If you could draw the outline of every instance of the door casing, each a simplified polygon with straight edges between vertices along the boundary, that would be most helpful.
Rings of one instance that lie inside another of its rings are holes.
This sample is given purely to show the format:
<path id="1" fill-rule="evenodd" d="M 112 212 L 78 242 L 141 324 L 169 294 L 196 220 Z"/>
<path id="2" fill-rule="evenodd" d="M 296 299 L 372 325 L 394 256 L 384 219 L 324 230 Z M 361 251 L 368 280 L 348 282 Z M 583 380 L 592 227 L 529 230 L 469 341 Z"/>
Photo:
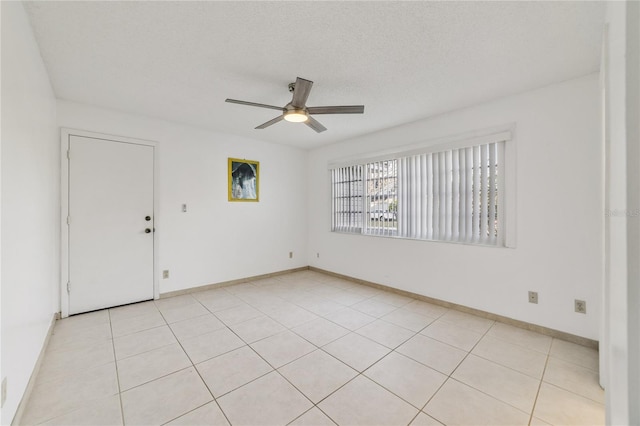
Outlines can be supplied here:
<path id="1" fill-rule="evenodd" d="M 67 154 L 69 147 L 70 136 L 78 136 L 157 147 L 157 142 L 126 137 L 68 128 L 61 128 L 61 142 L 60 146 L 61 160 L 61 213 L 60 218 L 61 228 L 61 245 L 60 286 L 60 313 L 62 318 L 69 317 L 69 295 L 67 291 L 67 284 L 69 280 L 69 227 L 67 220 L 69 213 L 69 159 Z M 158 189 L 155 171 L 154 173 L 153 191 L 154 205 L 154 221 L 155 231 L 153 246 L 153 288 L 154 299 L 159 299 L 159 279 L 157 258 L 160 235 L 159 229 L 161 225 L 161 220 L 158 214 Z M 154 172 L 157 168 L 157 154 L 154 158 Z"/>

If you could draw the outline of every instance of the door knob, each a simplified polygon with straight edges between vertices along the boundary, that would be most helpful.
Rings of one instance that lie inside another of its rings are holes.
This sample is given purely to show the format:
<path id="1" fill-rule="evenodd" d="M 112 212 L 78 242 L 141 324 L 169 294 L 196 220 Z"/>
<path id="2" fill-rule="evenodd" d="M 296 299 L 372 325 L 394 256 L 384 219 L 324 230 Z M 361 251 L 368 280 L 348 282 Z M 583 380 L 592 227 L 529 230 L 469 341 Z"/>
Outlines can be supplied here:
<path id="1" fill-rule="evenodd" d="M 146 221 L 150 221 L 151 219 L 151 217 L 150 216 L 146 216 L 145 219 Z"/>
<path id="2" fill-rule="evenodd" d="M 150 233 L 151 231 L 151 229 L 147 228 L 146 228 L 144 232 L 146 233 Z"/>

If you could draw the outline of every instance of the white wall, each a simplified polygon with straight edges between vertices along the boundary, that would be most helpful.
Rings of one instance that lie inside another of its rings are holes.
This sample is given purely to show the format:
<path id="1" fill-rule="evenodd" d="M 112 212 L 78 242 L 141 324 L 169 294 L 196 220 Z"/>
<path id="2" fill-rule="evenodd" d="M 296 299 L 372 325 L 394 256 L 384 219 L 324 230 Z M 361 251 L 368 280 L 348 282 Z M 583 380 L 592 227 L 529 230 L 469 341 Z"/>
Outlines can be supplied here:
<path id="1" fill-rule="evenodd" d="M 309 257 L 311 265 L 328 270 L 589 338 L 597 339 L 600 301 L 602 237 L 601 150 L 599 123 L 598 75 L 590 76 L 438 116 L 312 151 L 309 156 Z M 330 233 L 330 189 L 327 165 L 329 161 L 502 125 L 514 123 L 517 161 L 517 249 L 491 248 L 465 245 Z M 587 300 L 587 315 L 574 313 L 574 299 Z M 539 292 L 539 305 L 528 303 L 527 290 Z"/>
<path id="2" fill-rule="evenodd" d="M 615 213 L 608 216 L 606 226 L 606 245 L 605 316 L 605 345 L 601 353 L 601 360 L 605 362 L 602 371 L 605 377 L 607 424 L 615 425 L 640 424 L 640 298 L 640 190 L 640 48 L 640 33 L 637 26 L 640 21 L 640 5 L 636 2 L 612 2 L 607 5 L 606 52 L 604 66 L 606 71 L 605 88 L 607 93 L 605 107 L 607 122 L 605 137 L 607 141 L 607 210 Z"/>
<path id="3" fill-rule="evenodd" d="M 295 148 L 208 131 L 155 119 L 136 116 L 64 101 L 58 101 L 58 122 L 60 126 L 154 141 L 158 142 L 156 176 L 158 188 L 159 209 L 156 213 L 156 236 L 159 240 L 158 270 L 170 269 L 170 279 L 160 279 L 160 293 L 269 273 L 307 265 L 306 169 L 306 152 Z M 259 203 L 241 202 L 228 202 L 227 189 L 227 157 L 260 161 L 260 199 Z M 180 211 L 183 203 L 189 205 L 187 214 Z M 289 251 L 294 251 L 294 258 L 289 258 Z"/>
<path id="4" fill-rule="evenodd" d="M 18 2 L 1 2 L 2 108 L 1 148 L 2 152 L 2 223 L 2 284 L 2 325 L 1 376 L 7 378 L 7 399 L 2 409 L 1 424 L 9 424 L 15 413 L 41 349 L 54 312 L 58 311 L 59 251 L 59 146 L 56 124 L 56 103 L 52 89 L 22 4 Z"/>

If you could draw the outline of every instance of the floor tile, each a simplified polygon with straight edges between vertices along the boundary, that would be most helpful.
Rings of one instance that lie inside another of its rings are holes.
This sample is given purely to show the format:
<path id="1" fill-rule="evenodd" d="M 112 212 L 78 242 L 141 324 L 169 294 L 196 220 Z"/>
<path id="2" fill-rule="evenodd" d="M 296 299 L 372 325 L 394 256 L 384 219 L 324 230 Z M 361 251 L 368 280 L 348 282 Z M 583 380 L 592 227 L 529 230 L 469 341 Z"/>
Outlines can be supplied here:
<path id="1" fill-rule="evenodd" d="M 478 390 L 528 413 L 532 411 L 540 382 L 536 379 L 474 355 L 469 355 L 456 370 L 451 377 Z"/>
<path id="2" fill-rule="evenodd" d="M 599 380 L 599 374 L 596 372 L 587 368 L 552 357 L 549 357 L 545 371 L 543 380 L 548 383 L 603 404 L 605 403 L 604 390 L 600 387 Z"/>
<path id="3" fill-rule="evenodd" d="M 117 361 L 120 388 L 122 392 L 126 390 L 185 368 L 192 364 L 178 343 L 169 345 L 127 358 L 123 359 Z"/>
<path id="4" fill-rule="evenodd" d="M 228 291 L 227 293 L 222 286 L 217 288 L 213 288 L 206 290 L 195 292 L 191 294 L 194 299 L 198 300 L 201 304 L 205 300 L 214 299 L 222 297 L 229 297 Z"/>
<path id="5" fill-rule="evenodd" d="M 405 328 L 415 332 L 418 332 L 428 325 L 433 322 L 432 318 L 401 309 L 398 309 L 380 318 L 383 320 Z"/>
<path id="6" fill-rule="evenodd" d="M 446 375 L 450 375 L 467 354 L 466 352 L 422 335 L 418 334 L 397 348 L 396 351 L 440 372 Z"/>
<path id="7" fill-rule="evenodd" d="M 258 311 L 247 304 L 243 304 L 227 309 L 215 312 L 215 316 L 228 326 L 231 325 L 236 324 L 252 319 L 263 316 L 262 312 Z"/>
<path id="8" fill-rule="evenodd" d="M 487 333 L 488 336 L 495 337 L 526 348 L 547 354 L 550 349 L 552 338 L 541 334 L 520 328 L 505 324 L 499 323 L 495 323 Z"/>
<path id="9" fill-rule="evenodd" d="M 77 348 L 91 347 L 103 340 L 109 340 L 112 336 L 110 323 L 103 323 L 89 327 L 80 329 L 66 329 L 62 330 L 55 326 L 47 347 L 47 352 L 53 352 L 59 350 L 65 350 Z"/>
<path id="10" fill-rule="evenodd" d="M 427 415 L 422 412 L 421 411 L 411 423 L 410 425 L 413 426 L 442 426 L 442 423 L 439 422 L 431 417 Z"/>
<path id="11" fill-rule="evenodd" d="M 226 293 L 215 297 L 209 297 L 200 299 L 200 303 L 207 308 L 210 312 L 215 313 L 224 310 L 228 309 L 245 304 L 242 300 L 230 294 Z"/>
<path id="12" fill-rule="evenodd" d="M 550 356 L 569 362 L 573 363 L 597 372 L 599 369 L 599 358 L 598 351 L 594 349 L 557 339 L 553 339 L 550 351 Z"/>
<path id="13" fill-rule="evenodd" d="M 347 307 L 341 310 L 333 312 L 324 317 L 339 325 L 352 331 L 362 327 L 367 324 L 374 321 L 376 318 Z"/>
<path id="14" fill-rule="evenodd" d="M 540 352 L 528 349 L 522 346 L 516 345 L 504 340 L 495 338 L 489 335 L 485 335 L 475 347 L 472 352 L 473 354 L 518 371 L 538 379 L 541 379 L 547 359 L 546 355 Z"/>
<path id="15" fill-rule="evenodd" d="M 213 401 L 185 414 L 170 422 L 166 425 L 181 426 L 228 426 L 229 424 L 226 418 L 216 402 Z"/>
<path id="16" fill-rule="evenodd" d="M 257 290 L 257 287 L 253 285 L 253 284 L 249 282 L 244 282 L 246 283 L 241 283 L 229 286 L 224 287 L 224 288 L 228 293 L 233 294 L 240 294 Z"/>
<path id="17" fill-rule="evenodd" d="M 53 380 L 64 378 L 73 373 L 106 364 L 114 362 L 113 345 L 111 340 L 98 340 L 94 344 L 78 347 L 69 347 L 55 351 L 47 351 L 38 373 L 38 379 L 40 383 Z"/>
<path id="18" fill-rule="evenodd" d="M 115 363 L 110 363 L 82 371 L 64 378 L 43 383 L 36 383 L 30 397 L 22 420 L 22 424 L 36 424 L 62 416 L 87 406 L 94 401 L 118 394 L 118 384 Z"/>
<path id="19" fill-rule="evenodd" d="M 231 329 L 247 343 L 252 343 L 265 338 L 281 332 L 286 328 L 272 319 L 265 316 L 263 316 L 230 326 Z"/>
<path id="20" fill-rule="evenodd" d="M 356 303 L 360 302 L 369 298 L 363 295 L 356 294 L 349 289 L 351 288 L 345 288 L 343 292 L 337 295 L 332 296 L 333 301 L 345 306 L 351 306 Z"/>
<path id="21" fill-rule="evenodd" d="M 395 306 L 376 299 L 368 299 L 350 306 L 351 308 L 359 311 L 371 316 L 378 318 L 383 316 L 399 308 Z"/>
<path id="22" fill-rule="evenodd" d="M 455 380 L 449 379 L 429 402 L 423 410 L 427 414 L 442 423 L 448 425 L 484 425 L 488 426 L 501 425 L 509 426 L 528 425 L 529 415 L 511 406 Z"/>
<path id="23" fill-rule="evenodd" d="M 604 392 L 598 387 L 598 351 L 520 328 L 313 271 L 301 271 L 234 285 L 73 316 L 56 322 L 31 397 L 25 404 L 24 424 L 187 424 L 191 425 L 270 424 L 314 425 L 359 424 L 449 425 L 458 424 L 526 424 L 535 425 L 604 424 Z"/>
<path id="24" fill-rule="evenodd" d="M 290 331 L 285 331 L 269 337 L 251 344 L 254 350 L 275 368 L 278 368 L 302 356 L 315 350 L 315 346 Z"/>
<path id="25" fill-rule="evenodd" d="M 549 384 L 543 382 L 536 403 L 535 409 L 533 415 L 537 418 L 554 425 L 601 425 L 605 424 L 605 409 L 604 405 Z"/>
<path id="26" fill-rule="evenodd" d="M 322 350 L 317 350 L 284 366 L 279 369 L 280 373 L 294 385 L 299 390 L 315 403 L 321 400 L 359 374 L 354 370 Z"/>
<path id="27" fill-rule="evenodd" d="M 184 306 L 180 306 L 172 307 L 165 309 L 161 309 L 161 313 L 165 320 L 169 324 L 188 319 L 208 314 L 211 314 L 204 306 L 199 303 L 194 303 Z"/>
<path id="28" fill-rule="evenodd" d="M 185 295 L 174 296 L 165 298 L 161 298 L 155 301 L 156 305 L 160 311 L 164 311 L 164 310 L 178 307 L 182 307 L 197 303 L 198 303 L 196 299 L 190 294 L 183 294 Z"/>
<path id="29" fill-rule="evenodd" d="M 217 398 L 273 370 L 273 368 L 259 356 L 249 346 L 245 346 L 238 349 L 208 360 L 196 365 L 198 371 L 210 390 L 214 397 Z"/>
<path id="30" fill-rule="evenodd" d="M 372 380 L 403 399 L 419 409 L 423 407 L 429 399 L 437 391 L 448 377 L 407 357 L 394 352 L 392 352 L 379 361 L 363 373 Z"/>
<path id="31" fill-rule="evenodd" d="M 115 350 L 116 358 L 121 359 L 125 358 L 178 342 L 171 330 L 168 326 L 161 326 L 155 328 L 113 339 L 113 345 Z"/>
<path id="32" fill-rule="evenodd" d="M 67 332 L 75 333 L 82 330 L 110 322 L 109 312 L 105 309 L 101 310 L 72 316 L 62 319 L 57 320 L 55 324 L 55 330 L 58 332 Z"/>
<path id="33" fill-rule="evenodd" d="M 385 292 L 365 285 L 360 284 L 355 287 L 347 289 L 346 291 L 368 298 L 374 297 Z"/>
<path id="34" fill-rule="evenodd" d="M 213 399 L 211 395 L 197 373 L 193 366 L 121 393 L 125 424 L 142 425 L 161 424 L 177 418 L 205 404 Z"/>
<path id="35" fill-rule="evenodd" d="M 218 402 L 231 423 L 235 426 L 246 425 L 284 425 L 290 422 L 312 407 L 312 403 L 276 372 L 272 372 L 238 389 L 219 398 Z"/>
<path id="36" fill-rule="evenodd" d="M 314 320 L 294 328 L 291 330 L 312 343 L 317 346 L 323 346 L 345 335 L 350 333 L 350 331 L 338 325 L 323 318 L 318 318 Z"/>
<path id="37" fill-rule="evenodd" d="M 226 327 L 217 317 L 210 313 L 205 315 L 200 316 L 177 322 L 170 324 L 171 329 L 177 338 L 180 341 L 194 337 Z"/>
<path id="38" fill-rule="evenodd" d="M 323 347 L 324 350 L 356 370 L 361 372 L 383 357 L 390 352 L 390 349 L 355 333 L 351 333 Z"/>
<path id="39" fill-rule="evenodd" d="M 344 305 L 341 304 L 332 300 L 323 299 L 321 300 L 317 300 L 310 303 L 305 301 L 301 302 L 298 302 L 298 304 L 306 309 L 311 312 L 317 315 L 323 316 L 344 308 Z"/>
<path id="40" fill-rule="evenodd" d="M 431 324 L 423 330 L 420 333 L 426 336 L 466 351 L 470 351 L 482 337 L 482 334 L 470 330 L 466 328 L 459 327 L 451 323 L 438 320 Z"/>
<path id="41" fill-rule="evenodd" d="M 448 308 L 441 306 L 418 300 L 415 300 L 401 307 L 401 309 L 408 310 L 412 312 L 427 316 L 436 319 L 438 318 L 448 311 Z"/>
<path id="42" fill-rule="evenodd" d="M 72 426 L 99 425 L 109 426 L 114 425 L 123 425 L 123 420 L 119 395 L 115 395 L 88 402 L 86 405 L 79 409 L 45 422 L 46 425 Z"/>
<path id="43" fill-rule="evenodd" d="M 362 376 L 358 376 L 319 404 L 319 408 L 329 416 L 337 425 L 374 425 L 378 426 L 389 425 L 407 425 L 417 413 L 418 410 L 372 381 Z"/>
<path id="44" fill-rule="evenodd" d="M 289 426 L 335 426 L 335 423 L 317 408 L 315 406 L 289 424 Z"/>
<path id="45" fill-rule="evenodd" d="M 126 305 L 108 309 L 111 322 L 134 318 L 145 315 L 159 312 L 157 307 L 154 301 L 146 301 L 148 302 L 143 302 Z"/>
<path id="46" fill-rule="evenodd" d="M 160 312 L 156 310 L 146 314 L 132 318 L 124 319 L 111 322 L 112 332 L 114 338 L 123 336 L 156 327 L 166 325 L 166 323 Z"/>
<path id="47" fill-rule="evenodd" d="M 409 303 L 414 301 L 415 299 L 388 291 L 383 291 L 374 298 L 397 307 L 401 307 Z"/>
<path id="48" fill-rule="evenodd" d="M 535 417 L 532 417 L 531 422 L 530 420 L 529 426 L 553 426 L 546 422 L 545 422 L 542 420 Z"/>
<path id="49" fill-rule="evenodd" d="M 291 328 L 296 326 L 319 318 L 316 314 L 301 308 L 295 306 L 291 308 L 286 310 L 269 313 L 268 314 L 271 318 L 278 322 L 287 328 Z"/>
<path id="50" fill-rule="evenodd" d="M 467 328 L 478 333 L 483 334 L 488 331 L 495 322 L 491 320 L 455 310 L 449 310 L 440 317 L 440 320 L 449 322 L 460 327 Z"/>
<path id="51" fill-rule="evenodd" d="M 183 340 L 181 343 L 188 356 L 195 365 L 206 360 L 231 351 L 245 345 L 246 344 L 232 332 L 226 328 Z"/>
<path id="52" fill-rule="evenodd" d="M 357 333 L 385 346 L 393 349 L 415 335 L 415 332 L 409 330 L 382 320 L 377 320 L 357 330 Z"/>

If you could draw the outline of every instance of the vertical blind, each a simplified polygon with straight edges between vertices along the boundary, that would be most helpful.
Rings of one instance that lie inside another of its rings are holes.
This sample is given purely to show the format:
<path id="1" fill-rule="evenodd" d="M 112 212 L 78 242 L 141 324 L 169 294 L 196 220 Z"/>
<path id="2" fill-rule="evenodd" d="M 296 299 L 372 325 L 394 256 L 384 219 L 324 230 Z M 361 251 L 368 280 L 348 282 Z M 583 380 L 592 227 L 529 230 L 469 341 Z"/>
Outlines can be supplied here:
<path id="1" fill-rule="evenodd" d="M 332 230 L 346 232 L 360 232 L 362 228 L 363 217 L 363 174 L 361 165 L 355 165 L 332 170 Z"/>
<path id="2" fill-rule="evenodd" d="M 497 245 L 499 233 L 498 200 L 501 172 L 502 143 L 492 143 L 465 148 L 399 158 L 398 219 L 398 235 L 408 238 Z"/>
<path id="3" fill-rule="evenodd" d="M 352 166 L 332 169 L 332 230 L 416 239 L 446 241 L 487 245 L 501 245 L 503 238 L 500 196 L 503 185 L 504 142 L 492 142 L 462 148 L 417 154 Z"/>
<path id="4" fill-rule="evenodd" d="M 387 235 L 391 236 L 397 234 L 396 217 L 397 193 L 397 160 L 392 160 L 379 161 L 366 164 L 366 184 L 364 224 L 363 232 L 372 235 Z"/>

